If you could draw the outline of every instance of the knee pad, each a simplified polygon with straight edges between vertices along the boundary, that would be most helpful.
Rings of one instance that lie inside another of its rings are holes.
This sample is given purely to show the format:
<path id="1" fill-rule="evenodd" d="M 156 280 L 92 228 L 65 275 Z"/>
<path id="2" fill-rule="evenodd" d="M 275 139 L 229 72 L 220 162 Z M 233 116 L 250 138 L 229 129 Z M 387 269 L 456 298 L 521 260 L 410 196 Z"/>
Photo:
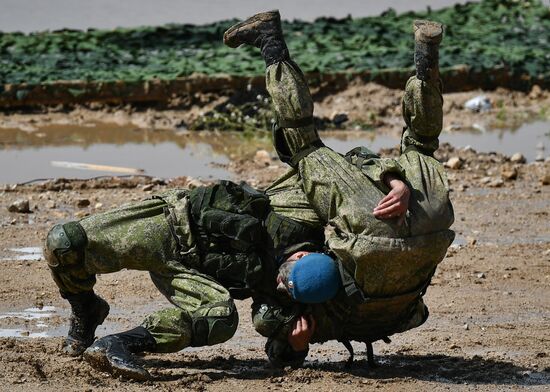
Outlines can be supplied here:
<path id="1" fill-rule="evenodd" d="M 238 324 L 238 314 L 232 298 L 231 300 L 212 304 L 205 305 L 192 314 L 192 337 L 191 346 L 196 347 L 213 345 L 225 342 L 231 338 L 235 334 Z"/>
<path id="2" fill-rule="evenodd" d="M 54 226 L 47 235 L 44 251 L 45 258 L 48 264 L 52 269 L 81 263 L 84 258 L 84 251 L 87 244 L 87 237 L 84 229 L 78 222 L 74 221 L 64 224 L 58 224 Z"/>

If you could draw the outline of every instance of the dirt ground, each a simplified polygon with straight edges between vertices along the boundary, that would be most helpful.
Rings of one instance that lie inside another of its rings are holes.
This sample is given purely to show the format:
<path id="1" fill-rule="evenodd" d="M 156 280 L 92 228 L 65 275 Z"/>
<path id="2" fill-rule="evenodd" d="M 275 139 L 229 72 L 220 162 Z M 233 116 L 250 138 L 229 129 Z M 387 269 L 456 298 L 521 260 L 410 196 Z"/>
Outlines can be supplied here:
<path id="1" fill-rule="evenodd" d="M 190 124 L 231 97 L 212 94 L 197 94 L 182 100 L 177 97 L 171 102 L 161 107 L 142 107 L 129 105 L 117 106 L 107 106 L 92 103 L 86 106 L 65 107 L 61 105 L 54 107 L 37 108 L 33 111 L 21 110 L 0 113 L 0 128 L 16 128 L 31 132 L 45 126 L 56 125 L 83 125 L 92 122 L 108 123 L 145 129 L 186 129 L 186 124 Z M 532 117 L 548 117 L 550 113 L 550 92 L 535 85 L 530 92 L 526 93 L 500 88 L 494 91 L 486 92 L 479 90 L 444 94 L 444 129 L 450 131 L 475 128 L 482 130 L 490 128 L 514 128 Z M 349 120 L 341 126 L 346 129 L 369 129 L 376 128 L 377 132 L 400 132 L 402 128 L 401 106 L 402 89 L 391 89 L 375 83 L 365 83 L 360 80 L 353 80 L 346 89 L 329 94 L 312 92 L 315 103 L 315 116 L 322 119 L 332 120 L 337 116 L 345 115 Z M 473 111 L 465 108 L 465 103 L 477 96 L 485 96 L 491 105 L 483 111 L 482 117 Z"/>
<path id="2" fill-rule="evenodd" d="M 58 221 L 73 219 L 147 196 L 166 187 L 177 186 L 196 186 L 198 181 L 182 177 L 168 182 L 143 178 L 70 181 L 61 180 L 22 186 L 4 186 L 0 194 L 0 330 L 25 329 L 21 338 L 0 337 L 0 391 L 86 391 L 183 390 L 234 391 L 255 390 L 299 391 L 375 389 L 385 391 L 431 390 L 436 391 L 549 390 L 550 379 L 550 162 L 523 164 L 497 154 L 480 154 L 471 149 L 456 150 L 446 144 L 437 155 L 444 163 L 456 156 L 460 162 L 449 173 L 456 218 L 457 241 L 439 267 L 425 298 L 431 313 L 427 322 L 419 328 L 392 337 L 392 344 L 375 343 L 375 351 L 380 367 L 367 367 L 365 347 L 355 342 L 356 360 L 350 368 L 346 368 L 347 350 L 336 342 L 313 346 L 304 368 L 275 370 L 268 366 L 263 349 L 263 339 L 254 332 L 249 317 L 249 301 L 239 302 L 240 326 L 235 338 L 222 345 L 161 355 L 147 355 L 141 358 L 154 377 L 153 381 L 142 383 L 112 378 L 96 371 L 79 358 L 67 358 L 58 349 L 67 330 L 69 311 L 66 303 L 60 298 L 44 261 L 19 261 L 10 248 L 40 247 L 48 228 Z M 98 329 L 98 336 L 136 326 L 147 313 L 170 305 L 155 289 L 145 272 L 124 271 L 99 277 L 96 291 L 110 302 L 112 310 L 106 323 Z M 237 179 L 248 180 L 258 186 L 264 186 L 285 170 L 281 163 L 259 152 L 255 157 L 233 162 L 230 167 Z M 50 309 L 48 317 L 23 321 L 9 315 L 31 307 Z M 29 200 L 31 213 L 8 212 L 8 208 L 14 201 Z M 48 337 L 31 337 L 41 319 L 47 325 Z"/>

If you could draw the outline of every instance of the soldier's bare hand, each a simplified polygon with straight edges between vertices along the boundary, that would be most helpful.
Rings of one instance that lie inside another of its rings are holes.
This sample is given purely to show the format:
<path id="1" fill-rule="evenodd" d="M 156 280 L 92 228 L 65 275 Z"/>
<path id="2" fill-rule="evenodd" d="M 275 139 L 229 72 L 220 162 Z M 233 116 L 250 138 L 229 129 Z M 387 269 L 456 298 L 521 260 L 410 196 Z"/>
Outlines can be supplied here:
<path id="1" fill-rule="evenodd" d="M 303 351 L 307 349 L 312 336 L 315 330 L 316 326 L 315 319 L 310 315 L 306 318 L 305 316 L 301 316 L 295 320 L 293 326 L 292 330 L 288 333 L 288 341 L 293 350 L 297 352 Z"/>
<path id="2" fill-rule="evenodd" d="M 396 177 L 391 176 L 386 181 L 391 190 L 378 204 L 373 211 L 374 216 L 380 219 L 400 218 L 400 222 L 402 222 L 408 208 L 409 203 L 410 191 L 407 185 L 402 181 Z"/>

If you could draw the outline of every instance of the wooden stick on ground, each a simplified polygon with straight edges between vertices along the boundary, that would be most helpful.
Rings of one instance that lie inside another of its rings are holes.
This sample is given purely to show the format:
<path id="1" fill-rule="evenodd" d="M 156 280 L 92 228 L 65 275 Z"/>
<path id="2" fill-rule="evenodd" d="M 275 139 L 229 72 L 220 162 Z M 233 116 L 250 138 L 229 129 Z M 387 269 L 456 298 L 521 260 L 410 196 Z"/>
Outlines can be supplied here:
<path id="1" fill-rule="evenodd" d="M 142 169 L 114 166 L 83 163 L 72 162 L 62 161 L 51 161 L 51 165 L 55 167 L 60 167 L 64 168 L 85 170 L 102 171 L 106 171 L 119 173 L 132 174 L 139 174 L 144 173 L 144 170 Z"/>

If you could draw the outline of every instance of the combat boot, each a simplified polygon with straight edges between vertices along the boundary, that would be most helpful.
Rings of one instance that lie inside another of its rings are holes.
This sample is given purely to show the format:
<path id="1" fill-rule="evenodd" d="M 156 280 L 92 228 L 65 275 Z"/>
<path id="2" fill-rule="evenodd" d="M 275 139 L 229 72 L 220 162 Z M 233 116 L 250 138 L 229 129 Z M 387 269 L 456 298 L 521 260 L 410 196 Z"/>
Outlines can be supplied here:
<path id="1" fill-rule="evenodd" d="M 64 294 L 63 297 L 70 303 L 72 311 L 68 335 L 63 344 L 62 348 L 64 352 L 72 356 L 77 356 L 82 354 L 86 348 L 90 346 L 94 341 L 96 328 L 103 323 L 109 312 L 110 308 L 107 302 L 92 292 L 85 292 L 78 294 Z"/>
<path id="2" fill-rule="evenodd" d="M 244 44 L 253 46 L 261 49 L 262 56 L 268 66 L 277 62 L 285 61 L 289 59 L 289 53 L 282 32 L 280 15 L 278 10 L 276 10 L 257 14 L 242 22 L 236 24 L 229 28 L 224 34 L 223 40 L 225 45 L 234 48 Z"/>
<path id="3" fill-rule="evenodd" d="M 417 78 L 423 81 L 439 82 L 439 46 L 442 40 L 443 34 L 443 26 L 439 23 L 426 20 L 416 20 L 413 25 L 415 38 L 415 52 L 414 57 L 416 69 L 416 74 Z"/>
<path id="4" fill-rule="evenodd" d="M 154 351 L 156 346 L 156 342 L 154 338 L 146 328 L 140 326 L 131 330 L 117 334 L 109 335 L 99 339 L 84 352 L 84 358 L 90 365 L 98 370 L 108 372 L 115 376 L 121 376 L 132 379 L 142 381 L 151 379 L 150 373 L 135 361 L 133 354 L 148 351 Z"/>

